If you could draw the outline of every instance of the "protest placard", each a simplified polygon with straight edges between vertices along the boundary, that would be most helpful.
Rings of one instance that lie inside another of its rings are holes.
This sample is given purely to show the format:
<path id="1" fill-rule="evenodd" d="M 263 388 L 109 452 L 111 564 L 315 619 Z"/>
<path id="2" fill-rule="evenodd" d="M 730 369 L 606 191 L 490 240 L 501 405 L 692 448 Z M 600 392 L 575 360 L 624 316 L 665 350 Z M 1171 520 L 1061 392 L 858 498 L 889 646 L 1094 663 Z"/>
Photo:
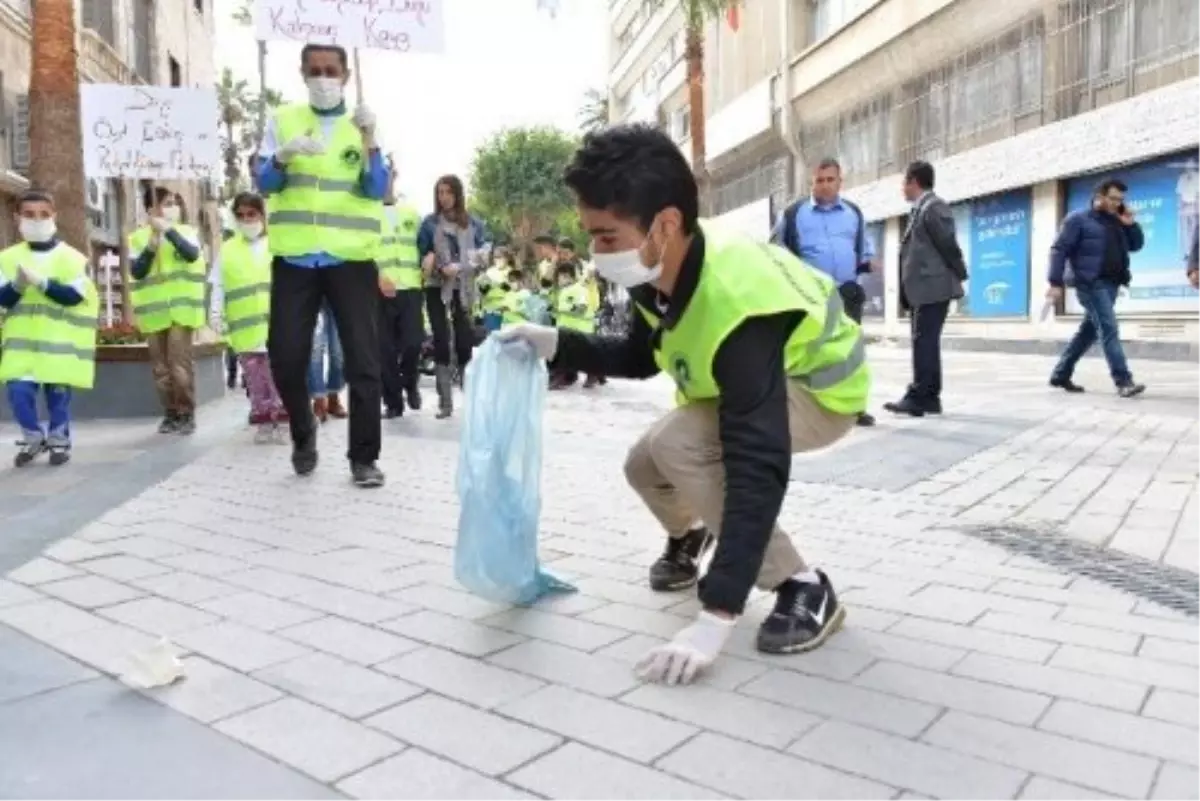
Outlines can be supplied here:
<path id="1" fill-rule="evenodd" d="M 106 84 L 82 84 L 81 88 L 81 112 L 86 175 L 91 178 L 118 177 L 153 179 L 203 179 L 219 177 L 221 168 L 221 143 L 217 128 L 219 116 L 216 92 L 212 89 Z"/>
<path id="2" fill-rule="evenodd" d="M 444 49 L 444 0 L 256 0 L 255 9 L 257 37 L 262 40 L 279 40 L 319 44 L 339 45 L 343 47 L 385 50 L 403 53 L 441 53 Z"/>

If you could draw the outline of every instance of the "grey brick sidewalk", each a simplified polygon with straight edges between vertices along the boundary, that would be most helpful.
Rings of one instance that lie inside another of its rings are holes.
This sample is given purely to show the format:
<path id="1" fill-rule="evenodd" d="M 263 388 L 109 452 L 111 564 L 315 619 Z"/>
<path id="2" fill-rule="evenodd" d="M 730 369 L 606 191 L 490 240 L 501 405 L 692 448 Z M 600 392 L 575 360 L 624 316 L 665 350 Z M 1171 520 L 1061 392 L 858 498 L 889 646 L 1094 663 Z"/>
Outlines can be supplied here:
<path id="1" fill-rule="evenodd" d="M 581 590 L 522 611 L 499 607 L 463 592 L 454 581 L 456 427 L 424 415 L 387 424 L 384 465 L 393 483 L 379 493 L 352 490 L 341 462 L 344 432 L 324 431 L 322 467 L 310 481 L 289 476 L 285 448 L 254 448 L 241 433 L 57 542 L 0 581 L 0 754 L 18 756 L 25 773 L 0 770 L 0 795 L 493 798 L 844 798 L 1197 798 L 1198 620 L 1153 600 L 1188 598 L 1197 567 L 1197 372 L 1194 364 L 1135 363 L 1151 391 L 1137 402 L 1111 397 L 1100 364 L 1087 362 L 1080 373 L 1093 392 L 1074 398 L 1045 389 L 1047 359 L 953 352 L 946 354 L 948 415 L 919 421 L 885 420 L 825 453 L 797 458 L 783 523 L 840 587 L 849 611 L 846 629 L 813 654 L 780 658 L 755 653 L 752 633 L 770 599 L 757 596 L 718 668 L 690 689 L 638 685 L 629 667 L 640 654 L 685 624 L 696 608 L 695 597 L 655 595 L 644 586 L 646 567 L 662 547 L 651 520 L 621 480 L 623 452 L 644 426 L 670 406 L 669 386 L 615 383 L 591 396 L 577 390 L 552 397 L 547 418 L 542 557 Z M 121 671 L 128 654 L 164 635 L 181 647 L 190 678 L 174 687 L 138 695 L 102 676 Z M 58 750 L 84 720 L 92 743 L 155 739 L 143 767 L 116 776 Z M 876 347 L 877 403 L 900 395 L 908 353 Z M 178 766 L 189 748 L 200 765 L 231 765 L 225 776 Z"/>

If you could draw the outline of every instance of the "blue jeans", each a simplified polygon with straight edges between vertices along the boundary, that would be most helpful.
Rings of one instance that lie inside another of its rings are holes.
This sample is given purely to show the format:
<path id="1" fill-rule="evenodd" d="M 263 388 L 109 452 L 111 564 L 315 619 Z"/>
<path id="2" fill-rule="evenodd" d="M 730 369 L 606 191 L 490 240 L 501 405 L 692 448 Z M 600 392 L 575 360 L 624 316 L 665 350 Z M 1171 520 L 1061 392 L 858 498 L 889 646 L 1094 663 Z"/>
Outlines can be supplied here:
<path id="1" fill-rule="evenodd" d="M 45 440 L 52 446 L 70 446 L 70 410 L 71 388 L 60 385 L 43 385 L 30 381 L 9 381 L 7 385 L 8 400 L 15 420 L 20 427 L 27 443 Z M 49 419 L 46 427 L 41 424 L 38 407 L 39 389 L 44 393 Z"/>
<path id="2" fill-rule="evenodd" d="M 344 365 L 344 356 L 331 307 L 326 300 L 320 310 L 311 353 L 307 380 L 310 398 L 324 397 L 328 394 L 341 392 L 345 388 Z M 328 355 L 328 371 L 324 366 Z"/>
<path id="3" fill-rule="evenodd" d="M 1078 361 L 1099 338 L 1113 381 L 1119 387 L 1133 383 L 1120 339 L 1119 329 L 1114 310 L 1119 288 L 1116 284 L 1098 279 L 1093 283 L 1077 286 L 1075 290 L 1078 301 L 1085 311 L 1085 316 L 1079 328 L 1068 343 L 1052 373 L 1052 380 L 1070 380 Z"/>

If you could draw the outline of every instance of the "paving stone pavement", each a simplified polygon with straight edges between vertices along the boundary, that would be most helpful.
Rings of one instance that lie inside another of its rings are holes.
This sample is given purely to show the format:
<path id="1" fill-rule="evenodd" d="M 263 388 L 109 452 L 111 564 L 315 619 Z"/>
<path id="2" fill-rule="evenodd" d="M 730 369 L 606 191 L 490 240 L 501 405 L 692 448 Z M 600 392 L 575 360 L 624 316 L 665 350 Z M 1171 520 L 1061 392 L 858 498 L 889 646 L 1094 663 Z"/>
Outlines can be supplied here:
<path id="1" fill-rule="evenodd" d="M 780 658 L 753 651 L 754 628 L 771 599 L 756 595 L 718 668 L 688 689 L 640 685 L 629 670 L 637 656 L 684 625 L 697 608 L 694 595 L 655 595 L 644 586 L 645 570 L 662 546 L 651 519 L 622 481 L 623 453 L 642 428 L 670 407 L 670 387 L 661 381 L 555 394 L 548 406 L 541 543 L 544 562 L 580 589 L 524 609 L 507 609 L 464 592 L 454 581 L 456 423 L 435 422 L 428 413 L 385 424 L 386 490 L 352 490 L 340 459 L 346 437 L 338 425 L 322 432 L 322 466 L 310 480 L 289 475 L 286 447 L 254 447 L 240 430 L 181 466 L 163 464 L 158 482 L 82 522 L 68 515 L 46 547 L 0 577 L 0 796 L 34 797 L 689 798 L 1198 798 L 1198 620 L 1132 591 L 979 538 L 983 525 L 1130 555 L 1148 583 L 1197 571 L 1197 367 L 1191 363 L 1135 363 L 1151 390 L 1133 402 L 1112 398 L 1099 360 L 1085 361 L 1079 376 L 1093 391 L 1077 398 L 1047 390 L 1045 357 L 947 352 L 947 415 L 921 420 L 884 420 L 824 453 L 797 457 L 782 523 L 837 583 L 848 609 L 847 627 L 814 654 Z M 173 687 L 139 693 L 114 682 L 131 653 L 164 635 L 179 646 L 189 677 Z M 876 347 L 877 404 L 901 394 L 907 352 Z M 28 498 L 61 479 L 47 471 L 31 476 L 0 473 L 1 493 L 19 479 Z M 57 506 L 38 507 L 50 533 Z"/>

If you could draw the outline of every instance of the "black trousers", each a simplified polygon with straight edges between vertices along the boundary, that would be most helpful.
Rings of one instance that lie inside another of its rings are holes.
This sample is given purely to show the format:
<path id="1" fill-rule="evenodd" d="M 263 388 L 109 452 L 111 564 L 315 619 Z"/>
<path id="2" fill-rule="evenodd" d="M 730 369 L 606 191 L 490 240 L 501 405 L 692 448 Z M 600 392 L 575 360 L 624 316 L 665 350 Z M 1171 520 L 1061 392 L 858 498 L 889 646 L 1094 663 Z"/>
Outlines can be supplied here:
<path id="1" fill-rule="evenodd" d="M 379 304 L 379 332 L 383 402 L 390 409 L 404 409 L 404 391 L 410 391 L 418 385 L 420 354 L 424 332 L 422 310 L 424 300 L 421 289 L 399 290 L 393 298 L 381 297 Z"/>
<path id="2" fill-rule="evenodd" d="M 424 290 L 426 307 L 432 332 L 435 365 L 446 366 L 450 364 L 451 352 L 451 325 L 453 325 L 453 341 L 457 365 L 461 371 L 469 363 L 473 350 L 475 334 L 470 312 L 463 304 L 461 296 L 458 291 L 454 291 L 448 308 L 442 297 L 442 287 L 431 287 Z"/>
<path id="3" fill-rule="evenodd" d="M 913 379 L 907 394 L 910 398 L 922 402 L 939 400 L 942 389 L 942 374 L 940 338 L 948 314 L 949 300 L 911 308 L 910 315 Z"/>
<path id="4" fill-rule="evenodd" d="M 324 299 L 330 302 L 345 358 L 345 373 L 349 389 L 349 439 L 348 458 L 355 463 L 370 464 L 378 459 L 381 446 L 381 388 L 377 318 L 378 287 L 376 265 L 370 261 L 347 262 L 334 267 L 308 268 L 292 265 L 277 257 L 272 264 L 271 304 L 268 349 L 274 381 L 289 416 L 293 442 L 300 442 L 314 435 L 316 422 L 310 408 L 307 375 L 318 312 Z"/>

